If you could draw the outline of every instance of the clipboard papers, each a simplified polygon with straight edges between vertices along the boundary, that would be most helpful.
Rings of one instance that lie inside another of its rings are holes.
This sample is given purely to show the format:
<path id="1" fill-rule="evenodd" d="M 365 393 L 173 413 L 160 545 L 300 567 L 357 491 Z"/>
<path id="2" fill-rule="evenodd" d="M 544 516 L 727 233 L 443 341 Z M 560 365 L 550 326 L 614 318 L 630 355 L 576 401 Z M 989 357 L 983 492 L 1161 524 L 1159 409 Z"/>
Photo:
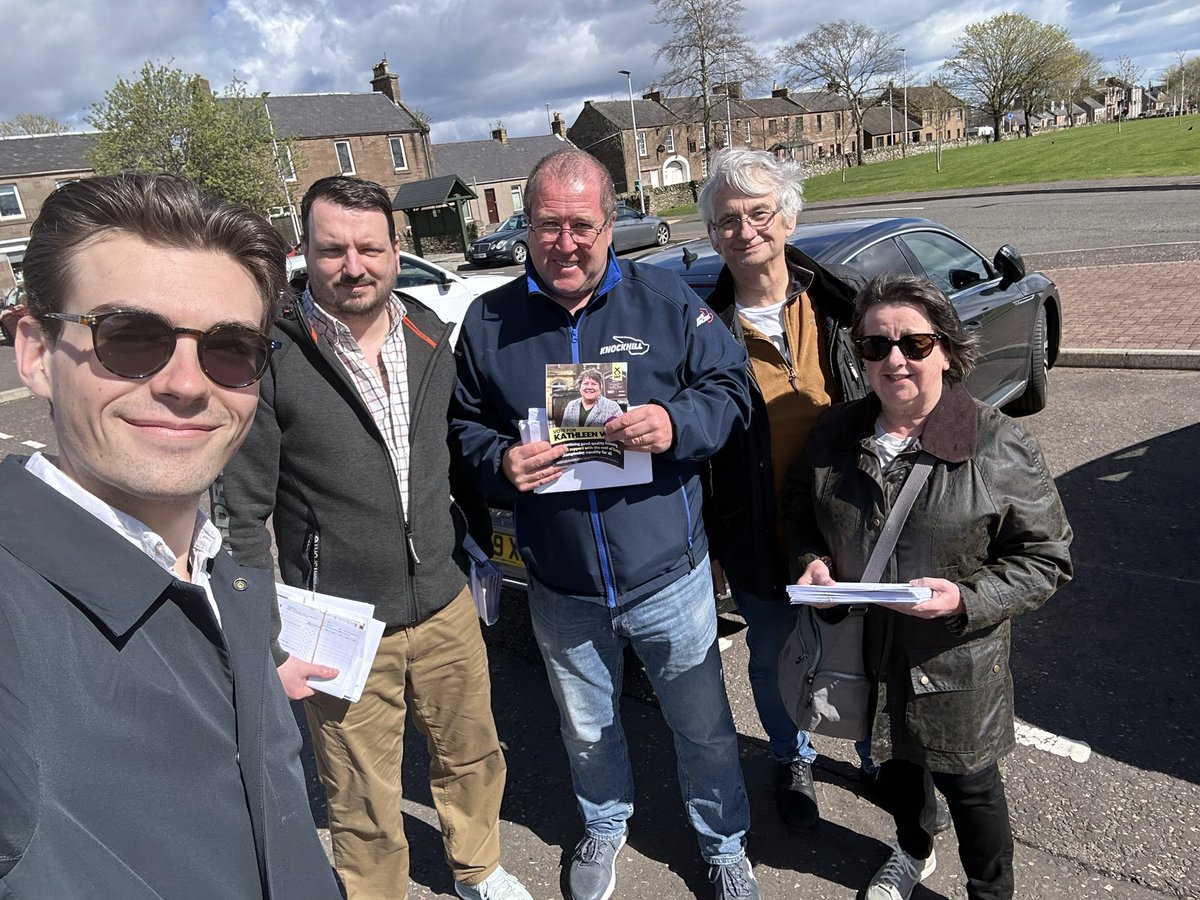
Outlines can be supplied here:
<path id="1" fill-rule="evenodd" d="M 553 482 L 533 489 L 536 494 L 585 490 L 648 483 L 652 480 L 652 453 L 624 449 L 621 465 L 615 465 L 608 462 L 586 461 L 563 467 L 563 475 Z M 548 439 L 547 415 L 545 408 L 537 409 L 530 408 L 528 419 L 518 422 L 522 444 Z"/>
<path id="2" fill-rule="evenodd" d="M 788 599 L 794 606 L 817 603 L 828 604 L 862 605 L 876 603 L 916 604 L 932 598 L 932 590 L 925 587 L 915 587 L 905 584 L 865 583 L 844 583 L 833 585 L 801 585 L 791 584 L 787 586 Z"/>
<path id="3" fill-rule="evenodd" d="M 276 588 L 282 628 L 278 639 L 281 647 L 289 653 L 309 662 L 336 667 L 340 673 L 333 679 L 309 679 L 306 683 L 313 689 L 353 702 L 360 698 L 384 629 L 384 623 L 373 618 L 374 605 L 305 590 L 277 583 Z"/>
<path id="4" fill-rule="evenodd" d="M 470 559 L 470 590 L 479 618 L 488 626 L 495 624 L 500 616 L 499 606 L 502 581 L 501 573 L 489 557 L 468 534 L 464 540 L 463 545 Z"/>

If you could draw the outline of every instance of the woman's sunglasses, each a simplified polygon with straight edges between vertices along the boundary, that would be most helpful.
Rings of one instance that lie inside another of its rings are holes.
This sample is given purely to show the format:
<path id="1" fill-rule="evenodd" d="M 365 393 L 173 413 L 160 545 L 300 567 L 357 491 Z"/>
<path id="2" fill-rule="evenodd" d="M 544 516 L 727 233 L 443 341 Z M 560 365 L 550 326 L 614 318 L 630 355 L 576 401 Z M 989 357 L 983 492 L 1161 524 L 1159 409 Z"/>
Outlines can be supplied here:
<path id="1" fill-rule="evenodd" d="M 198 358 L 202 370 L 211 381 L 226 388 L 244 388 L 258 381 L 266 369 L 272 351 L 282 346 L 255 329 L 237 324 L 221 324 L 206 331 L 175 327 L 156 315 L 138 311 L 114 311 L 88 315 L 61 313 L 44 313 L 41 317 L 86 325 L 91 328 L 96 358 L 110 372 L 124 378 L 139 379 L 149 377 L 165 367 L 173 355 L 179 334 L 192 335 L 198 339 Z"/>
<path id="2" fill-rule="evenodd" d="M 898 346 L 906 359 L 924 359 L 929 356 L 939 340 L 945 337 L 939 333 L 929 333 L 925 334 L 908 334 L 894 340 L 878 335 L 857 338 L 854 343 L 862 359 L 873 362 L 884 360 L 890 353 L 892 348 Z"/>

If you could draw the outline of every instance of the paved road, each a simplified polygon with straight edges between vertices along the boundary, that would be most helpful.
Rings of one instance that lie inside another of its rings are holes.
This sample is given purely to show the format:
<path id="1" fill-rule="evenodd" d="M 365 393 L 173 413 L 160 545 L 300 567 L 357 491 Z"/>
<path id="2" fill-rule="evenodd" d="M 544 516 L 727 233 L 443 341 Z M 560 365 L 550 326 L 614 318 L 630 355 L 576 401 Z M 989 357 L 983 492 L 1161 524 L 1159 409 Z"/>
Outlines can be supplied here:
<path id="1" fill-rule="evenodd" d="M 1200 598 L 1200 575 L 1193 561 L 1200 500 L 1193 461 L 1200 456 L 1200 373 L 1072 369 L 1054 372 L 1050 407 L 1026 421 L 1042 441 L 1076 530 L 1077 578 L 1040 612 L 1019 621 L 1013 634 L 1018 716 L 1025 725 L 1091 745 L 1092 755 L 1083 763 L 1024 745 L 1004 764 L 1018 843 L 1019 897 L 1037 900 L 1106 897 L 1138 899 L 1195 897 L 1200 855 L 1200 756 L 1194 747 L 1200 710 L 1200 680 L 1195 663 L 1195 604 Z M 722 618 L 728 687 L 740 733 L 754 820 L 749 846 L 766 896 L 850 900 L 884 858 L 890 820 L 858 791 L 848 743 L 819 739 L 818 789 L 826 821 L 813 838 L 789 837 L 774 817 L 764 739 L 757 725 L 745 673 L 746 652 L 739 618 Z M 507 866 L 527 880 L 536 898 L 559 897 L 559 860 L 579 836 L 556 719 L 520 597 L 509 595 L 501 624 L 489 630 L 496 710 L 511 769 L 503 827 Z M 644 683 L 634 673 L 624 710 L 637 770 L 638 806 L 629 847 L 620 858 L 621 896 L 644 899 L 707 896 L 707 885 L 678 798 L 670 740 Z M 413 845 L 413 897 L 450 896 L 453 890 L 441 858 L 419 741 L 409 739 L 405 772 L 407 826 Z M 23 440 L 54 444 L 44 405 L 33 398 L 0 404 L 0 453 L 28 452 Z M 965 897 L 951 835 L 939 838 L 940 868 L 914 900 Z M 2 348 L 0 368 L 10 364 L 11 350 Z"/>

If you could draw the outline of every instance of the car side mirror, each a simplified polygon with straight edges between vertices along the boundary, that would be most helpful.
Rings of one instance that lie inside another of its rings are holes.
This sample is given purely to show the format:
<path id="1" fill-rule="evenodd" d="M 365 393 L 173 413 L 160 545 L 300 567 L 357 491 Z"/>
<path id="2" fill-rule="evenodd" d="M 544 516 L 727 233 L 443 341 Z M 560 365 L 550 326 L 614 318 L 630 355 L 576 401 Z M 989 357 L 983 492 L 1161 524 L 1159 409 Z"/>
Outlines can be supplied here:
<path id="1" fill-rule="evenodd" d="M 993 260 L 995 268 L 999 272 L 1001 277 L 1000 288 L 1003 289 L 1025 277 L 1026 269 L 1023 259 L 1019 251 L 1012 244 L 1005 244 L 998 249 Z"/>

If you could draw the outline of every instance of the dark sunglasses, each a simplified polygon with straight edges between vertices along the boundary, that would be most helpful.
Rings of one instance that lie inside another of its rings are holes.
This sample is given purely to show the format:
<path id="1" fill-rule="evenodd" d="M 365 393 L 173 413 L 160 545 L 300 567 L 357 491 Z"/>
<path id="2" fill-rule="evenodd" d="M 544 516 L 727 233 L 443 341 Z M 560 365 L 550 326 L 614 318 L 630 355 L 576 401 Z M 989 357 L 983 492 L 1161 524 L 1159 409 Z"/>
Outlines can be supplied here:
<path id="1" fill-rule="evenodd" d="M 61 313 L 46 313 L 41 317 L 90 326 L 96 357 L 109 372 L 124 378 L 139 379 L 149 377 L 165 367 L 174 353 L 179 335 L 192 335 L 198 339 L 198 357 L 201 368 L 208 378 L 218 385 L 229 388 L 242 388 L 259 381 L 266 368 L 272 352 L 282 346 L 255 329 L 237 324 L 221 324 L 204 331 L 173 326 L 157 315 L 138 311 L 114 311 L 88 315 Z"/>
<path id="2" fill-rule="evenodd" d="M 928 333 L 926 334 L 908 334 L 894 340 L 878 335 L 868 336 L 856 339 L 854 343 L 862 359 L 874 362 L 884 360 L 890 353 L 893 347 L 898 346 L 906 359 L 924 359 L 929 356 L 939 340 L 945 337 L 939 333 Z"/>

